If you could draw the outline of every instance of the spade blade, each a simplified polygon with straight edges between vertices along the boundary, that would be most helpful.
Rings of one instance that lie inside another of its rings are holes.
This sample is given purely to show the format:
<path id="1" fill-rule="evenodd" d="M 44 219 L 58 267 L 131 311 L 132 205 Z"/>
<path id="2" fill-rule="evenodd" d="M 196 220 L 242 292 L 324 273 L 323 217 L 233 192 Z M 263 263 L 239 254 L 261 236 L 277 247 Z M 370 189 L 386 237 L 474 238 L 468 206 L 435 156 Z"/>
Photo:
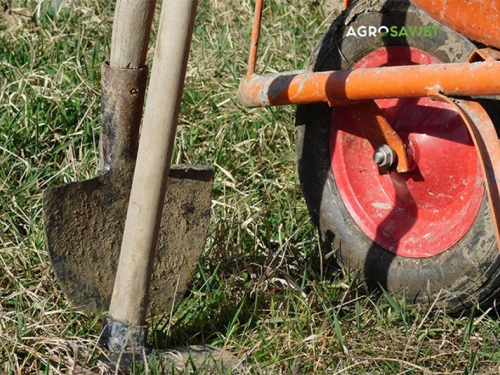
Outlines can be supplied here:
<path id="1" fill-rule="evenodd" d="M 43 194 L 44 221 L 48 251 L 57 279 L 65 295 L 78 307 L 88 311 L 107 310 L 110 302 L 120 250 L 132 180 L 131 177 L 125 179 L 117 177 L 110 171 L 92 179 L 68 184 L 46 190 Z M 197 269 L 199 258 L 203 252 L 209 223 L 213 176 L 212 167 L 185 165 L 172 165 L 163 211 L 150 293 L 150 309 L 155 312 L 169 311 L 175 303 L 180 301 Z"/>

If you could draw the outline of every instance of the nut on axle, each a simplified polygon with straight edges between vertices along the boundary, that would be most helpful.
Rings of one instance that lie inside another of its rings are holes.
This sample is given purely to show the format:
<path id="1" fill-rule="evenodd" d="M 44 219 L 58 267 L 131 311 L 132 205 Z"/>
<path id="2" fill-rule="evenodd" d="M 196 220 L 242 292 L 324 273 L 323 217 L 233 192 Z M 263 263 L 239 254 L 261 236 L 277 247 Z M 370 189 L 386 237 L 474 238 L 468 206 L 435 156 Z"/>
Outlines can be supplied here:
<path id="1" fill-rule="evenodd" d="M 383 144 L 376 149 L 373 156 L 373 160 L 379 167 L 384 168 L 388 168 L 394 165 L 397 159 L 397 154 L 392 148 L 385 144 Z"/>

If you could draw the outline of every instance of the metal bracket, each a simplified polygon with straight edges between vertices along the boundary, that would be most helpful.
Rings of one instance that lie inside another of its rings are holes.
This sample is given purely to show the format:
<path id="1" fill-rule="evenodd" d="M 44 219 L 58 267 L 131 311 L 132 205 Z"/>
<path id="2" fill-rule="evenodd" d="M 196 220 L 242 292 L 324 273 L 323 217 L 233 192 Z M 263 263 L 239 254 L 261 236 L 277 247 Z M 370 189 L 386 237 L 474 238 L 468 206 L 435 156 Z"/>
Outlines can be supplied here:
<path id="1" fill-rule="evenodd" d="M 406 150 L 406 146 L 397 133 L 383 116 L 377 104 L 372 100 L 367 100 L 351 106 L 345 107 L 365 138 L 370 142 L 374 150 L 377 150 L 380 146 L 385 145 L 389 146 L 396 153 L 397 157 L 396 172 L 401 173 L 410 171 L 410 164 Z M 385 169 L 381 167 L 380 173 L 384 174 L 389 172 Z"/>
<path id="2" fill-rule="evenodd" d="M 470 55 L 467 60 L 469 63 L 480 62 L 495 62 L 499 60 L 500 60 L 500 51 L 490 48 L 485 48 L 481 49 L 477 49 L 473 51 Z"/>
<path id="3" fill-rule="evenodd" d="M 99 342 L 102 345 L 112 353 L 116 353 L 129 352 L 141 355 L 145 348 L 148 329 L 148 325 L 137 326 L 120 322 L 115 320 L 109 316 L 105 316 L 103 320 L 103 327 Z"/>

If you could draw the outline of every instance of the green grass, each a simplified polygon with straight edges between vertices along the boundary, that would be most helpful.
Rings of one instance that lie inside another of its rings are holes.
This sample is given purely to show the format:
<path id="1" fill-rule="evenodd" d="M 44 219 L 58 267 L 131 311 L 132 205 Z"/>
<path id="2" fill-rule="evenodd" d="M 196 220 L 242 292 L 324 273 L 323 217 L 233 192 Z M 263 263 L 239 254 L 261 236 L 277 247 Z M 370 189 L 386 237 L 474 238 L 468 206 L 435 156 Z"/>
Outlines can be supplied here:
<path id="1" fill-rule="evenodd" d="M 300 190 L 294 154 L 294 108 L 243 109 L 235 98 L 238 84 L 245 71 L 251 24 L 253 1 L 206 0 L 200 2 L 179 125 L 174 162 L 212 164 L 216 172 L 210 231 L 205 255 L 192 286 L 170 320 L 170 311 L 150 319 L 151 329 L 163 332 L 162 344 L 177 345 L 206 343 L 232 351 L 245 365 L 243 373 L 260 374 L 397 374 L 496 374 L 500 372 L 499 318 L 492 310 L 453 319 L 430 306 L 410 306 L 403 298 L 384 293 L 378 296 L 367 294 L 349 274 L 342 273 L 322 252 Z M 114 3 L 107 1 L 62 1 L 61 9 L 49 1 L 0 1 L 0 374 L 109 372 L 99 357 L 103 352 L 96 344 L 102 316 L 83 313 L 73 308 L 57 286 L 44 245 L 41 193 L 45 188 L 92 177 L 99 173 L 100 65 L 108 56 Z M 258 68 L 260 72 L 300 69 L 330 23 L 317 2 L 306 0 L 273 0 L 266 4 Z M 159 373 L 163 367 L 154 358 L 151 363 L 136 368 L 136 373 Z"/>

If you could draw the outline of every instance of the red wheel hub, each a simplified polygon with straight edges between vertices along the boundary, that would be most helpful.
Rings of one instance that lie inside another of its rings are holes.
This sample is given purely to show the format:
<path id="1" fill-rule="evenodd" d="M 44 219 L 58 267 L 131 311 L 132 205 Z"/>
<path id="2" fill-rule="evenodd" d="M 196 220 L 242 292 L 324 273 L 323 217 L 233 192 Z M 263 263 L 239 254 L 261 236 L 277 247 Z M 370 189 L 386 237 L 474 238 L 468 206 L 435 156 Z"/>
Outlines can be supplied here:
<path id="1" fill-rule="evenodd" d="M 365 139 L 346 110 L 341 107 L 335 107 L 332 112 L 330 146 L 332 169 L 341 197 L 354 220 L 369 238 L 384 248 L 401 256 L 418 258 L 436 255 L 448 249 L 461 239 L 470 228 L 476 217 L 484 194 L 483 180 L 475 148 L 465 125 L 456 111 L 452 106 L 425 97 L 375 100 L 384 116 L 403 140 L 414 164 L 410 173 L 393 173 L 380 175 L 377 165 L 373 161 L 373 149 L 369 142 Z M 354 68 L 437 63 L 437 59 L 422 51 L 408 47 L 389 47 L 374 51 L 357 63 Z"/>

